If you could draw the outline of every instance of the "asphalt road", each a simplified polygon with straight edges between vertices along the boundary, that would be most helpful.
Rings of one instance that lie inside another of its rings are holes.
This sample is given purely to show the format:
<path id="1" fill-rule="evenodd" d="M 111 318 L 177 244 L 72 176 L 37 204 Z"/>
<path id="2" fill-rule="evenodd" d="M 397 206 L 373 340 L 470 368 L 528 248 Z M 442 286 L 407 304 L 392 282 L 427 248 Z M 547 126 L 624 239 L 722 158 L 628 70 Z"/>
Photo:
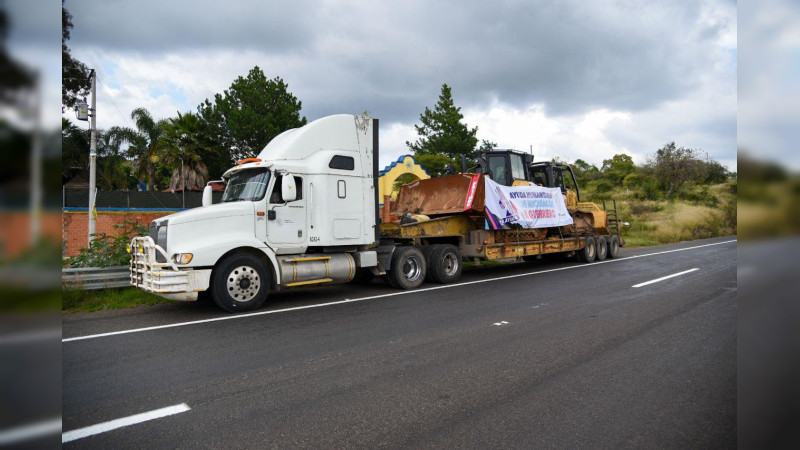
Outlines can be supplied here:
<path id="1" fill-rule="evenodd" d="M 444 286 L 428 284 L 413 292 L 395 291 L 379 281 L 367 286 L 347 285 L 279 293 L 258 313 L 232 317 L 205 303 L 175 304 L 103 313 L 64 316 L 62 350 L 62 408 L 64 433 L 175 405 L 186 405 L 182 411 L 68 442 L 66 448 L 366 448 L 387 447 L 502 448 L 589 447 L 724 448 L 736 446 L 736 380 L 737 259 L 735 238 L 723 238 L 621 251 L 621 259 L 585 265 L 567 260 L 548 260 L 468 270 L 459 285 Z M 639 287 L 632 286 L 693 269 L 697 270 Z"/>

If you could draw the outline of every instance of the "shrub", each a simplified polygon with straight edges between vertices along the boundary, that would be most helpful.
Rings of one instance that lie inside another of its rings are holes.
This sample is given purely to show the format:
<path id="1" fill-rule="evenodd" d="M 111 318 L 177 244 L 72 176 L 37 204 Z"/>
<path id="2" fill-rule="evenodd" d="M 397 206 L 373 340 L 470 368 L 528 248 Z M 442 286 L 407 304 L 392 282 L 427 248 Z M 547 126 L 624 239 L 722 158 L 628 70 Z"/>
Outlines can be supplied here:
<path id="1" fill-rule="evenodd" d="M 80 249 L 79 255 L 67 259 L 66 262 L 69 267 L 103 267 L 128 264 L 130 259 L 127 248 L 133 236 L 143 235 L 147 233 L 147 227 L 136 224 L 134 221 L 126 221 L 113 227 L 120 232 L 113 235 L 102 233 L 96 233 L 90 247 Z"/>

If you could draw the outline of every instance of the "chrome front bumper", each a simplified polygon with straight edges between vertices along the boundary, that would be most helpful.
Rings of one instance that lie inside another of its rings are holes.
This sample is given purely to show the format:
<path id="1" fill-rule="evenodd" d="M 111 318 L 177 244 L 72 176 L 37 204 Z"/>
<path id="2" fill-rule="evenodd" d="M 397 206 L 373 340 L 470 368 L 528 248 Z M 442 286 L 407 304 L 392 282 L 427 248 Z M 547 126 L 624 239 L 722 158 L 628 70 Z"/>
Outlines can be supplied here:
<path id="1" fill-rule="evenodd" d="M 130 278 L 130 285 L 171 300 L 186 301 L 192 301 L 197 300 L 198 292 L 208 290 L 211 273 L 211 269 L 196 270 L 192 269 L 178 269 L 163 249 L 155 243 L 151 237 L 147 236 L 133 237 L 130 246 L 131 251 Z M 161 263 L 156 261 L 157 252 L 161 254 L 167 262 Z"/>

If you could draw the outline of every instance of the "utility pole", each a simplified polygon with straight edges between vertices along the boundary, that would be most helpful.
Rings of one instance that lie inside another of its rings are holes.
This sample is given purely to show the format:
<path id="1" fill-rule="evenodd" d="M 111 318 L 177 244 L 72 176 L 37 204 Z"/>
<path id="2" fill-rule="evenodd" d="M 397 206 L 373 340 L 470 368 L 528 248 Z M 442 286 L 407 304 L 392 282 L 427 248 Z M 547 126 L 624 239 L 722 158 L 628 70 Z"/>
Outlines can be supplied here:
<path id="1" fill-rule="evenodd" d="M 97 115 L 96 108 L 96 72 L 93 68 L 90 73 L 91 81 L 91 109 L 90 107 L 91 123 L 90 152 L 89 163 L 90 167 L 89 178 L 89 195 L 88 228 L 88 244 L 91 246 L 96 230 L 96 223 L 94 214 L 96 195 L 96 154 L 97 148 L 96 125 L 96 119 Z"/>

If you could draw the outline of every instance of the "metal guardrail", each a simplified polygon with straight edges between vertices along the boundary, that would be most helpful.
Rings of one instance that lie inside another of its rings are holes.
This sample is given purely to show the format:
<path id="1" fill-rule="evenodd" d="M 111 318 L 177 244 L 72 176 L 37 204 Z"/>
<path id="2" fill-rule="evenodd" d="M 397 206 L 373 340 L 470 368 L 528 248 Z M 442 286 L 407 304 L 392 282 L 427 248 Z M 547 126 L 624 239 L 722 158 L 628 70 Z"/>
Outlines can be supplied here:
<path id="1" fill-rule="evenodd" d="M 129 266 L 112 266 L 101 268 L 80 268 L 62 269 L 62 286 L 74 289 L 91 290 L 109 288 L 130 287 L 130 270 Z"/>

